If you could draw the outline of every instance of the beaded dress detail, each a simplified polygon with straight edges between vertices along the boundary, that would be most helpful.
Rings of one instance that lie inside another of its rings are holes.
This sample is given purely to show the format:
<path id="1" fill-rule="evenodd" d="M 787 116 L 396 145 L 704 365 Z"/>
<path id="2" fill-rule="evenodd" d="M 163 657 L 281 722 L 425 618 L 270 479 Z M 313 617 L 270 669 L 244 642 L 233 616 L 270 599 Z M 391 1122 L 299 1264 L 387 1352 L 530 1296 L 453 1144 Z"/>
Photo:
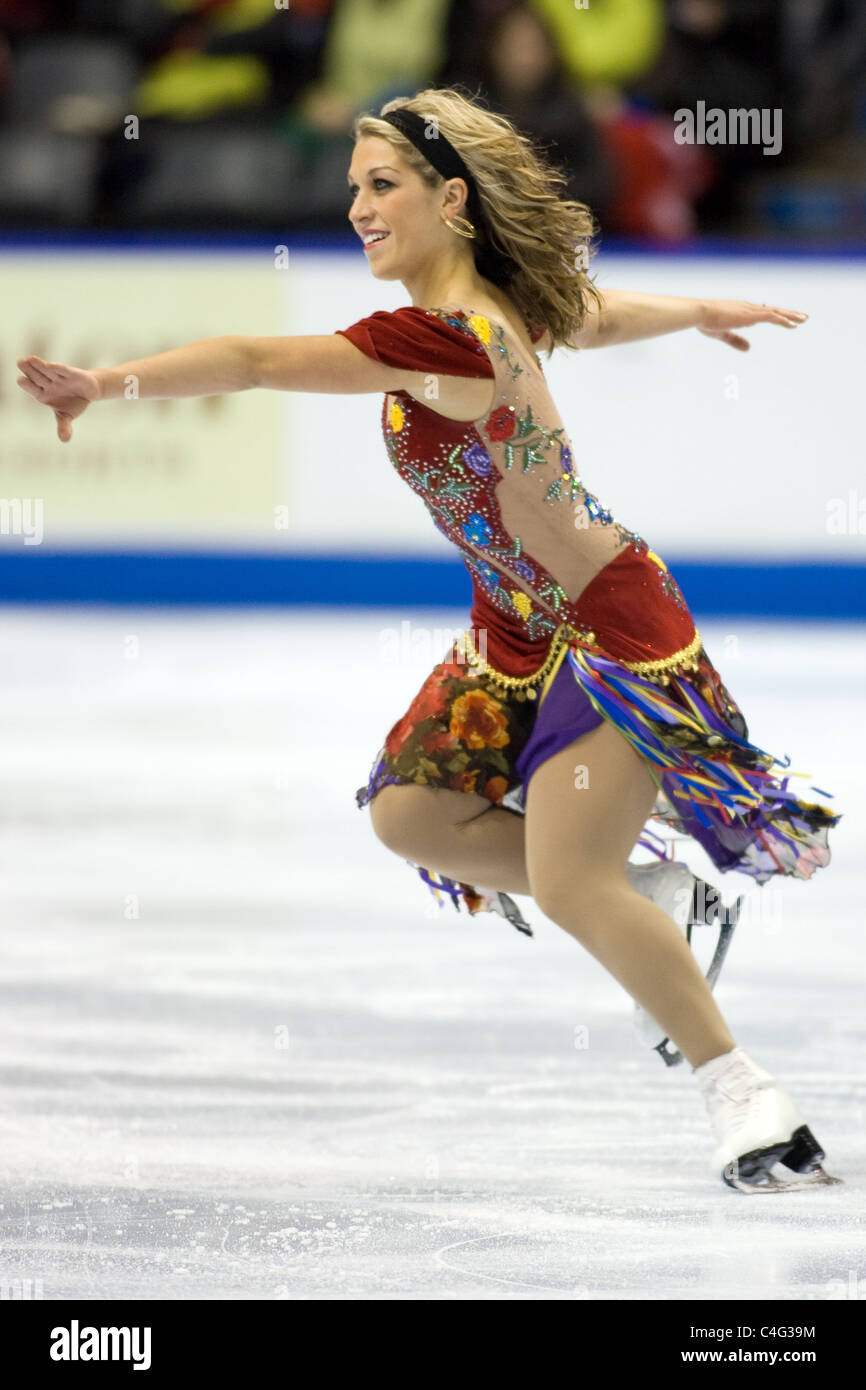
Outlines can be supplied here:
<path id="1" fill-rule="evenodd" d="M 405 782 L 481 793 L 493 804 L 524 813 L 524 780 L 538 763 L 533 731 L 541 709 L 556 710 L 561 730 L 546 730 L 543 757 L 604 718 L 614 723 L 646 759 L 659 793 L 651 818 L 699 840 L 720 869 L 737 869 L 762 882 L 779 872 L 805 878 L 830 861 L 826 832 L 840 818 L 824 806 L 800 801 L 770 771 L 788 765 L 749 743 L 745 718 L 710 661 L 683 594 L 662 559 L 588 490 L 537 358 L 505 323 L 454 304 L 374 313 L 340 333 L 384 365 L 426 373 L 423 400 L 399 388 L 385 394 L 381 426 L 389 459 L 400 476 L 420 496 L 438 530 L 459 549 L 472 581 L 471 627 L 434 669 L 404 716 L 392 727 L 356 800 L 363 807 L 384 784 Z M 453 420 L 434 411 L 438 374 L 491 379 L 494 399 L 482 418 L 469 423 Z M 475 911 L 490 909 L 490 894 L 413 864 L 436 896 Z M 648 826 L 640 843 L 664 858 Z"/>

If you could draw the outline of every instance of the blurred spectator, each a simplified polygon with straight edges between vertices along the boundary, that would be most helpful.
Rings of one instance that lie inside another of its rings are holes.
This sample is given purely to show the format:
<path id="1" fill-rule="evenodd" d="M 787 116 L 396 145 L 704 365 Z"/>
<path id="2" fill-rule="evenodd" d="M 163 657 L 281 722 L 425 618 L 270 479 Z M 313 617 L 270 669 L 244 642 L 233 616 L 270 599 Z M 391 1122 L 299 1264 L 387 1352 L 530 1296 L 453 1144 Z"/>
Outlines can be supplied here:
<path id="1" fill-rule="evenodd" d="M 866 222 L 863 175 L 866 134 L 866 0 L 113 0 L 0 0 L 0 93 L 8 153 L 44 131 L 46 156 L 55 154 L 51 132 L 88 134 L 96 190 L 90 197 L 96 221 L 122 214 L 127 200 L 146 181 L 151 199 L 174 178 L 181 217 L 188 188 L 176 171 L 174 122 L 208 123 L 207 137 L 224 141 L 226 158 L 287 161 L 292 186 L 304 185 L 304 198 L 291 201 L 285 215 L 296 229 L 344 228 L 353 117 L 427 85 L 459 85 L 514 121 L 569 177 L 565 195 L 589 204 L 606 232 L 676 241 L 702 231 L 761 233 L 833 228 L 861 238 Z M 706 111 L 754 110 L 782 115 L 780 153 L 764 154 L 764 140 L 711 144 L 676 144 L 674 114 L 684 108 L 697 117 L 699 101 Z M 130 139 L 117 125 L 116 109 L 142 117 L 141 138 Z M 202 176 L 198 204 L 189 190 L 191 216 L 199 215 L 206 179 Z M 42 194 L 50 199 L 53 174 L 47 162 Z M 187 157 L 195 169 L 195 131 L 189 131 Z M 10 216 L 22 214 L 10 191 Z"/>
<path id="2" fill-rule="evenodd" d="M 145 118 L 165 117 L 183 120 L 200 119 L 229 110 L 261 106 L 269 93 L 269 76 L 266 66 L 258 59 L 247 54 L 208 56 L 205 51 L 216 22 L 230 23 L 233 16 L 249 14 L 250 5 L 243 0 L 160 0 L 169 22 L 160 35 L 163 51 L 157 55 L 138 86 L 134 99 L 135 112 Z M 265 12 L 261 0 L 252 0 L 252 11 L 258 20 L 272 11 L 270 5 Z"/>
<path id="3" fill-rule="evenodd" d="M 654 69 L 638 86 L 670 114 L 684 107 L 693 109 L 700 98 L 708 108 L 780 108 L 786 94 L 781 59 L 781 24 L 785 0 L 668 0 L 667 33 L 664 48 Z"/>
<path id="4" fill-rule="evenodd" d="M 769 158 L 759 142 L 725 143 L 706 147 L 719 171 L 710 192 L 697 203 L 702 226 L 723 231 L 733 225 L 739 212 L 738 189 L 748 174 L 773 178 L 781 168 L 808 157 L 822 139 L 850 125 L 851 107 L 858 77 L 862 80 L 866 27 L 866 9 L 861 0 L 667 0 L 668 31 L 664 50 L 655 68 L 640 82 L 639 91 L 672 116 L 680 108 L 694 111 L 699 100 L 709 109 L 781 112 L 781 148 Z"/>
<path id="5" fill-rule="evenodd" d="M 297 106 L 297 115 L 311 130 L 323 134 L 348 136 L 356 113 L 381 105 L 392 96 L 408 94 L 434 81 L 446 60 L 446 36 L 452 0 L 336 0 L 325 47 L 321 79 L 303 92 Z"/>
<path id="6" fill-rule="evenodd" d="M 717 168 L 705 146 L 676 144 L 670 118 L 631 107 L 614 97 L 606 114 L 597 108 L 596 119 L 604 135 L 617 174 L 615 194 L 609 206 L 607 230 L 629 237 L 654 239 L 671 243 L 691 239 L 699 230 L 698 208 L 702 197 L 713 185 L 717 177 Z"/>
<path id="7" fill-rule="evenodd" d="M 577 0 L 530 0 L 531 6 L 550 26 L 567 72 L 585 90 L 598 86 L 624 87 L 652 65 L 661 50 L 664 36 L 664 8 L 662 0 L 587 0 L 586 8 L 581 8 Z"/>
<path id="8" fill-rule="evenodd" d="M 866 70 L 866 7 L 861 0 L 668 0 L 665 49 L 646 87 L 669 112 L 703 99 L 708 107 L 783 109 L 784 153 L 797 156 L 850 125 L 851 105 Z M 740 152 L 747 158 L 751 152 L 747 146 Z"/>
<path id="9" fill-rule="evenodd" d="M 275 8 L 274 0 L 161 0 L 167 23 L 149 31 L 149 42 L 160 47 L 139 89 L 137 110 L 143 115 L 189 120 L 206 118 L 232 111 L 272 116 L 284 108 L 317 73 L 333 0 L 292 0 L 287 8 Z"/>
<path id="10" fill-rule="evenodd" d="M 213 34 L 206 43 L 205 52 L 214 55 L 244 53 L 262 60 L 269 68 L 271 83 L 271 98 L 275 108 L 283 110 L 294 101 L 300 91 L 318 78 L 334 0 L 292 0 L 289 9 L 275 9 L 273 0 L 245 0 L 235 23 L 229 24 L 221 12 L 216 21 Z M 246 18 L 246 24 L 241 29 L 240 20 Z M 261 11 L 256 23 L 252 22 Z"/>
<path id="11" fill-rule="evenodd" d="M 257 110 L 265 104 L 271 88 L 267 67 L 259 59 L 243 54 L 232 56 L 212 56 L 193 50 L 176 50 L 161 58 L 144 76 L 133 96 L 133 110 L 142 118 L 168 117 L 177 120 L 202 119 L 229 111 Z"/>
<path id="12" fill-rule="evenodd" d="M 542 144 L 553 142 L 550 156 L 571 174 L 567 195 L 589 204 L 605 233 L 678 241 L 692 236 L 698 227 L 693 204 L 713 178 L 713 164 L 704 151 L 676 146 L 670 119 L 631 108 L 614 87 L 595 88 L 588 111 L 577 82 L 567 74 L 549 25 L 540 18 L 533 0 L 483 0 L 473 39 L 467 38 L 464 18 L 463 69 L 457 68 L 453 76 L 472 91 L 477 80 L 491 109 L 502 111 L 525 133 Z M 580 11 L 573 22 L 582 23 L 586 14 Z"/>
<path id="13" fill-rule="evenodd" d="M 574 85 L 569 81 L 548 25 L 521 0 L 512 0 L 494 16 L 484 15 L 474 39 L 453 71 L 452 80 L 473 91 L 480 84 L 480 95 L 491 109 L 505 115 L 535 143 L 549 148 L 549 156 L 570 178 L 563 195 L 588 204 L 596 216 L 605 220 L 613 186 L 613 174 L 606 151 Z"/>

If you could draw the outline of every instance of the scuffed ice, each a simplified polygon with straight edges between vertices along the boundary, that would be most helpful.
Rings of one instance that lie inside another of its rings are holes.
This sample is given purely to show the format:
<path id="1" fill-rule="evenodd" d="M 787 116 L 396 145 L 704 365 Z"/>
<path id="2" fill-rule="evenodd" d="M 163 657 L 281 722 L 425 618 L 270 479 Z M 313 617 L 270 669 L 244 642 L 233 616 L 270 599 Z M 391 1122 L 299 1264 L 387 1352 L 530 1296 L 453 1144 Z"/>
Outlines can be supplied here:
<path id="1" fill-rule="evenodd" d="M 530 941 L 493 914 L 472 918 L 436 904 L 410 868 L 378 842 L 354 798 L 387 731 L 465 618 L 451 612 L 412 615 L 415 642 L 395 664 L 383 632 L 399 628 L 403 614 L 5 610 L 2 644 L 3 902 L 0 1032 L 0 1295 L 106 1299 L 823 1299 L 866 1294 L 864 928 L 861 909 L 863 630 L 703 623 L 704 642 L 760 743 L 832 793 L 845 818 L 831 836 L 834 863 L 808 883 L 788 881 L 753 891 L 717 993 L 737 1040 L 785 1081 L 827 1152 L 826 1169 L 846 1179 L 844 1188 L 756 1199 L 729 1192 L 707 1169 L 712 1137 L 688 1066 L 668 1070 L 632 1036 L 629 1000 L 614 980 L 525 897 L 518 900 L 537 935 Z M 732 875 L 722 882 L 727 900 L 754 885 Z M 678 854 L 709 875 L 703 855 L 681 843 Z"/>

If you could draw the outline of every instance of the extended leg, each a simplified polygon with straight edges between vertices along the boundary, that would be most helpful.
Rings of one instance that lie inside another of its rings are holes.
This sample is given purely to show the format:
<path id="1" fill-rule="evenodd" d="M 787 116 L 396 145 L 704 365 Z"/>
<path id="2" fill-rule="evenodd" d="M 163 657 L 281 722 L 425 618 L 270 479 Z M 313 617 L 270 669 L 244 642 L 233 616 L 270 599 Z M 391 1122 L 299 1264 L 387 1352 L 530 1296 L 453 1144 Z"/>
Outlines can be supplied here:
<path id="1" fill-rule="evenodd" d="M 530 780 L 526 802 L 526 860 L 531 893 L 545 914 L 580 941 L 667 1032 L 694 1068 L 736 1046 L 695 958 L 673 919 L 631 887 L 626 874 L 627 860 L 654 805 L 656 789 L 645 763 L 618 731 L 606 722 L 542 764 Z M 586 771 L 574 778 L 577 764 Z"/>

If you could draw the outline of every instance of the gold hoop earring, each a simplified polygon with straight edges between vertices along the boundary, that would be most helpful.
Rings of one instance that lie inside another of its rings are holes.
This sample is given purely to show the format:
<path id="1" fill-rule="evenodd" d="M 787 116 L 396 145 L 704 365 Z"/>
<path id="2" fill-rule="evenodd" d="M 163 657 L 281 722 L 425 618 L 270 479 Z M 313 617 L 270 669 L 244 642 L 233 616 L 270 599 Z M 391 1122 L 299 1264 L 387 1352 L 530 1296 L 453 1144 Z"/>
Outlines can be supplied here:
<path id="1" fill-rule="evenodd" d="M 474 224 L 466 218 L 459 215 L 452 219 L 447 218 L 443 219 L 444 223 L 457 234 L 470 239 L 474 239 L 477 234 Z M 464 230 L 459 226 L 455 225 L 455 222 L 463 223 L 468 230 Z"/>

